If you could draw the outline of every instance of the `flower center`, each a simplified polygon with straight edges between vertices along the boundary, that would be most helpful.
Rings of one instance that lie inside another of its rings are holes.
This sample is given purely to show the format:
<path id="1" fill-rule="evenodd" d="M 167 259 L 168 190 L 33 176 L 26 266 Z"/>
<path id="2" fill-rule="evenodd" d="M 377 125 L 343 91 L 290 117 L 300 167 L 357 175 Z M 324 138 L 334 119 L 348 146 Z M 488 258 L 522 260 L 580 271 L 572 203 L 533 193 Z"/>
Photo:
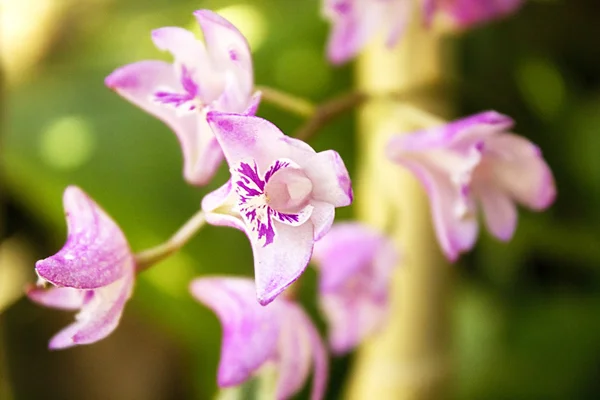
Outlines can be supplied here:
<path id="1" fill-rule="evenodd" d="M 235 209 L 238 212 L 256 241 L 263 242 L 264 247 L 272 243 L 276 236 L 276 228 L 274 221 L 293 226 L 298 226 L 306 222 L 312 213 L 313 207 L 310 203 L 310 195 L 312 191 L 312 182 L 308 179 L 299 166 L 290 160 L 281 159 L 275 161 L 267 170 L 263 177 L 259 172 L 255 161 L 241 161 L 236 167 L 232 168 L 232 179 L 238 199 Z"/>

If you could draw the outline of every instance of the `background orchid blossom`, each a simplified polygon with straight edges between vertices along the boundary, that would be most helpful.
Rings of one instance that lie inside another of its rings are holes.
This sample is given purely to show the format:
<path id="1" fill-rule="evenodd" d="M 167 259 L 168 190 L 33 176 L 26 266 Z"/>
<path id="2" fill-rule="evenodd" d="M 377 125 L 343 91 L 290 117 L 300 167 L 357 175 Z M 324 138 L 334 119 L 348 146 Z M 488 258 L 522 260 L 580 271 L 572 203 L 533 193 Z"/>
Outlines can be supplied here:
<path id="1" fill-rule="evenodd" d="M 513 119 L 493 111 L 488 111 L 441 126 L 407 135 L 397 135 L 390 140 L 387 151 L 388 157 L 411 171 L 421 182 L 428 193 L 438 241 L 447 257 L 454 262 L 459 254 L 472 248 L 478 235 L 477 211 L 480 203 L 488 230 L 500 240 L 507 241 L 512 238 L 517 222 L 516 201 L 533 210 L 543 210 L 553 202 L 556 195 L 553 176 L 538 147 L 522 137 L 506 132 L 513 127 Z"/>
<path id="2" fill-rule="evenodd" d="M 211 112 L 208 119 L 229 165 L 232 176 L 226 184 L 203 199 L 202 206 L 208 223 L 234 227 L 245 232 L 250 240 L 253 251 L 257 295 L 259 303 L 266 305 L 301 275 L 310 260 L 314 243 L 326 234 L 333 223 L 336 207 L 347 206 L 352 202 L 352 191 L 350 179 L 345 166 L 338 153 L 332 150 L 317 153 L 306 143 L 286 136 L 272 123 L 257 117 Z"/>
<path id="3" fill-rule="evenodd" d="M 176 134 L 182 149 L 184 161 L 184 177 L 189 183 L 200 185 L 208 183 L 222 160 L 222 152 L 206 120 L 206 113 L 212 110 L 236 113 L 255 114 L 260 98 L 260 92 L 253 93 L 253 67 L 248 43 L 239 30 L 221 16 L 209 10 L 200 10 L 193 13 L 203 32 L 205 43 L 195 38 L 194 33 L 178 27 L 165 27 L 152 31 L 152 39 L 157 48 L 171 52 L 174 58 L 174 64 L 155 60 L 138 62 L 119 68 L 106 78 L 105 84 L 125 98 L 166 123 Z"/>
<path id="4" fill-rule="evenodd" d="M 79 310 L 75 322 L 61 331 L 50 340 L 50 349 L 60 349 L 76 345 L 93 343 L 108 336 L 117 326 L 126 302 L 132 292 L 135 273 L 134 260 L 125 236 L 113 220 L 92 200 L 80 189 L 71 185 L 65 191 L 63 199 L 68 228 L 68 237 L 64 246 L 57 254 L 36 263 L 36 271 L 42 283 L 48 282 L 55 286 L 48 289 L 40 287 L 29 289 L 27 294 L 31 300 L 49 307 L 70 310 Z"/>
<path id="5" fill-rule="evenodd" d="M 484 23 L 495 19 L 504 17 L 518 10 L 524 2 L 523 0 L 424 0 L 425 19 L 428 24 L 435 18 L 436 14 L 440 13 L 450 18 L 453 23 L 460 28 L 467 28 L 473 25 Z"/>
<path id="6" fill-rule="evenodd" d="M 334 352 L 340 354 L 350 351 L 378 329 L 385 321 L 388 311 L 388 294 L 393 268 L 398 264 L 398 254 L 391 240 L 373 228 L 357 222 L 336 223 L 325 237 L 315 243 L 313 261 L 319 272 L 319 297 L 320 307 L 324 313 L 329 327 L 329 343 Z"/>
<path id="7" fill-rule="evenodd" d="M 324 0 L 322 14 L 333 24 L 327 46 L 327 57 L 333 64 L 341 64 L 356 56 L 369 41 L 381 31 L 385 34 L 386 46 L 393 47 L 401 37 L 410 14 L 412 4 L 411 0 Z"/>
<path id="8" fill-rule="evenodd" d="M 311 399 L 316 400 L 323 398 L 327 379 L 327 354 L 318 332 L 307 315 L 298 304 L 282 298 L 278 299 L 265 308 L 256 302 L 254 283 L 251 279 L 243 278 L 212 277 L 195 279 L 190 286 L 190 290 L 195 298 L 215 312 L 223 327 L 223 338 L 217 379 L 220 387 L 226 387 L 239 385 L 251 378 L 265 365 L 274 363 L 278 376 L 275 392 L 275 399 L 288 399 L 302 388 L 310 372 L 311 363 L 314 369 L 313 385 Z"/>

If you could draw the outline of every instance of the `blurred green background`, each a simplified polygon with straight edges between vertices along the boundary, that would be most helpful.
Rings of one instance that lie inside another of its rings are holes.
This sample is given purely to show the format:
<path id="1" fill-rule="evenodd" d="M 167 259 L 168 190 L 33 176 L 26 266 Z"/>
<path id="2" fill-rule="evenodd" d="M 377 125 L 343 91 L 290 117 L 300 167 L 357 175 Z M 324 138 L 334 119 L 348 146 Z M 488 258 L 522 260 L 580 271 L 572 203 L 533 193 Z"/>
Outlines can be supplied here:
<path id="1" fill-rule="evenodd" d="M 221 331 L 215 316 L 192 300 L 186 288 L 191 278 L 201 274 L 252 274 L 251 250 L 243 233 L 231 229 L 207 227 L 174 257 L 141 274 L 118 331 L 100 343 L 57 352 L 47 351 L 47 340 L 73 319 L 70 313 L 41 308 L 20 297 L 24 283 L 34 281 L 33 262 L 54 253 L 64 243 L 65 231 L 61 200 L 63 189 L 70 184 L 79 185 L 119 222 L 136 251 L 163 241 L 196 211 L 202 196 L 228 179 L 224 165 L 210 186 L 196 189 L 183 183 L 181 154 L 175 136 L 164 125 L 106 89 L 102 79 L 118 66 L 141 59 L 170 58 L 153 47 L 149 31 L 160 26 L 183 26 L 197 31 L 191 12 L 208 7 L 231 19 L 249 39 L 253 50 L 257 84 L 269 85 L 319 102 L 352 86 L 352 67 L 330 68 L 323 56 L 328 26 L 319 16 L 319 0 L 1 0 L 3 74 L 0 199 L 5 209 L 0 221 L 0 399 L 210 399 L 214 394 Z M 515 117 L 518 131 L 540 145 L 555 174 L 559 193 L 557 202 L 546 214 L 523 212 L 515 239 L 506 246 L 483 234 L 476 250 L 455 266 L 457 279 L 453 309 L 455 365 L 452 399 L 600 399 L 600 66 L 600 9 L 596 0 L 529 1 L 518 15 L 447 40 L 455 55 L 448 79 L 455 92 L 457 112 L 461 115 L 492 108 Z M 340 152 L 353 176 L 355 147 L 352 115 L 348 114 L 325 128 L 311 143 L 317 150 L 334 148 Z M 290 134 L 302 121 L 263 102 L 258 113 Z M 338 399 L 351 357 L 334 360 L 328 399 Z M 314 313 L 314 273 L 308 271 L 301 298 Z M 351 218 L 352 207 L 339 210 L 337 218 Z"/>

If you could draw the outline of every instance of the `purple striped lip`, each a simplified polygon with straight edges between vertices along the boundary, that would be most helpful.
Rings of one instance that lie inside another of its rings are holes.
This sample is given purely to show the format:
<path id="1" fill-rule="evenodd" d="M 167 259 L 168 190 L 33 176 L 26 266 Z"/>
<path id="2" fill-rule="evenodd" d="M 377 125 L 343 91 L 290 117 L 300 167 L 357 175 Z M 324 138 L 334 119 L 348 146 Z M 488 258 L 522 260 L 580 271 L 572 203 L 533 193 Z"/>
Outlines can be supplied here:
<path id="1" fill-rule="evenodd" d="M 307 205 L 297 213 L 286 213 L 278 211 L 270 206 L 270 200 L 265 191 L 268 182 L 277 172 L 289 168 L 295 168 L 291 161 L 277 160 L 269 167 L 262 178 L 255 161 L 252 160 L 248 162 L 242 161 L 232 168 L 232 179 L 238 199 L 236 208 L 245 223 L 250 229 L 256 241 L 263 241 L 263 247 L 273 243 L 276 233 L 273 220 L 289 225 L 296 226 L 305 222 L 312 210 L 312 205 Z"/>
<path id="2" fill-rule="evenodd" d="M 184 66 L 182 68 L 180 82 L 184 91 L 183 93 L 169 90 L 158 90 L 152 95 L 152 100 L 157 103 L 173 107 L 179 110 L 191 112 L 202 108 L 202 102 L 199 96 L 199 88 L 193 79 L 190 71 Z"/>

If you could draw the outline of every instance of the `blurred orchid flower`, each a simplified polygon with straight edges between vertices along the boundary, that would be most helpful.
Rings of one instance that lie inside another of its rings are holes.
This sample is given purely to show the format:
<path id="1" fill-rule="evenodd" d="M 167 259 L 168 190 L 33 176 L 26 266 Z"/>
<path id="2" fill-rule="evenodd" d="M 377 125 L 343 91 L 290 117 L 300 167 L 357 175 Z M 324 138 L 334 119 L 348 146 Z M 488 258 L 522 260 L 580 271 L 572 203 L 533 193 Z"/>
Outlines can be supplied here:
<path id="1" fill-rule="evenodd" d="M 352 191 L 350 179 L 345 166 L 338 153 L 330 150 L 317 153 L 306 143 L 286 136 L 275 126 L 266 120 L 256 117 L 210 112 L 207 118 L 228 162 L 232 176 L 226 184 L 203 199 L 202 206 L 209 224 L 234 227 L 246 233 L 253 248 L 258 301 L 265 306 L 302 274 L 309 262 L 315 241 L 321 238 L 331 227 L 335 214 L 335 208 L 349 205 L 352 201 Z"/>
<path id="2" fill-rule="evenodd" d="M 453 23 L 460 28 L 467 28 L 473 25 L 489 22 L 489 21 L 507 16 L 517 11 L 525 1 L 522 0 L 424 0 L 424 7 L 425 21 L 429 25 L 438 12 L 450 18 Z"/>
<path id="3" fill-rule="evenodd" d="M 328 362 L 325 348 L 317 331 L 310 319 L 299 305 L 285 299 L 278 299 L 267 307 L 263 307 L 256 303 L 254 283 L 248 278 L 239 278 L 212 277 L 195 279 L 190 286 L 191 292 L 195 298 L 215 312 L 223 327 L 223 339 L 217 380 L 220 387 L 227 387 L 239 385 L 249 379 L 258 372 L 260 368 L 269 364 L 274 364 L 278 373 L 275 399 L 288 399 L 302 388 L 309 374 L 312 363 L 314 370 L 313 385 L 311 399 L 316 400 L 323 398 L 327 377 Z"/>
<path id="4" fill-rule="evenodd" d="M 206 114 L 211 110 L 235 113 L 255 114 L 260 98 L 260 92 L 253 93 L 253 69 L 249 45 L 237 28 L 220 16 L 208 10 L 198 10 L 194 14 L 203 31 L 205 44 L 196 38 L 193 33 L 179 27 L 165 27 L 152 31 L 152 39 L 157 48 L 169 51 L 175 59 L 173 64 L 161 61 L 143 61 L 127 65 L 116 70 L 105 79 L 106 85 L 125 98 L 166 123 L 177 135 L 182 149 L 184 161 L 184 177 L 191 184 L 202 185 L 209 182 L 223 158 L 222 152 L 206 120 Z"/>
<path id="5" fill-rule="evenodd" d="M 334 225 L 326 236 L 314 244 L 313 260 L 319 272 L 319 299 L 321 308 L 325 315 L 330 329 L 329 340 L 332 350 L 338 354 L 349 352 L 363 340 L 377 330 L 384 323 L 388 310 L 388 298 L 389 286 L 393 269 L 398 264 L 398 254 L 391 240 L 376 230 L 359 223 L 340 223 Z"/>
<path id="6" fill-rule="evenodd" d="M 61 331 L 50 340 L 49 348 L 54 349 L 66 348 L 76 345 L 93 343 L 107 337 L 117 326 L 126 303 L 132 292 L 135 273 L 134 258 L 124 235 L 118 226 L 104 211 L 79 188 L 70 185 L 65 191 L 63 199 L 68 228 L 68 237 L 64 246 L 57 254 L 36 263 L 36 270 L 41 282 L 48 282 L 56 286 L 49 289 L 38 287 L 29 289 L 27 294 L 30 299 L 45 306 L 68 310 L 79 310 L 75 322 Z"/>
<path id="7" fill-rule="evenodd" d="M 472 248 L 478 235 L 477 202 L 481 205 L 488 230 L 500 240 L 507 241 L 512 238 L 517 222 L 516 201 L 533 210 L 542 210 L 550 206 L 556 194 L 553 176 L 538 147 L 522 137 L 505 132 L 513 126 L 512 119 L 496 112 L 488 111 L 438 127 L 407 135 L 398 135 L 390 140 L 387 152 L 389 158 L 410 170 L 422 183 L 428 194 L 437 236 L 443 250 L 450 260 L 455 261 L 461 253 Z"/>
<path id="8" fill-rule="evenodd" d="M 328 59 L 335 64 L 341 64 L 356 56 L 369 41 L 380 31 L 384 31 L 387 47 L 393 47 L 401 37 L 410 15 L 412 0 L 324 0 L 323 9 L 323 15 L 333 24 L 327 47 Z"/>

